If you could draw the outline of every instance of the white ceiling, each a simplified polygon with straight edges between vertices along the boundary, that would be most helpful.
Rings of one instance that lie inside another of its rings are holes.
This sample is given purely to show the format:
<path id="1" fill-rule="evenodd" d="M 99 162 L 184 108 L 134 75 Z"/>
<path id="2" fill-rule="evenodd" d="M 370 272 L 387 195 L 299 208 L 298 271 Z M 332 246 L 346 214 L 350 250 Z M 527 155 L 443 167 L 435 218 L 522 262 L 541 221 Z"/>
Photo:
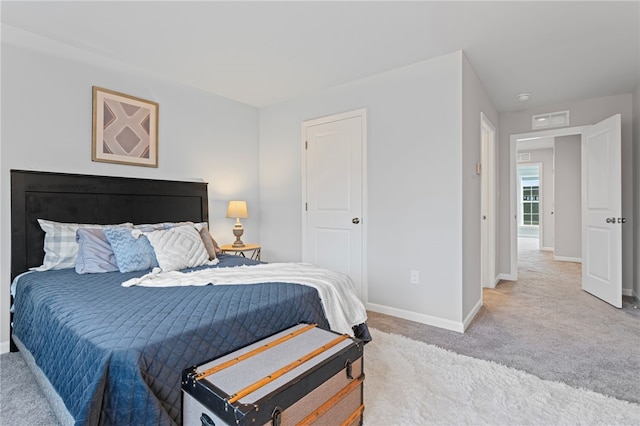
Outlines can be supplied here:
<path id="1" fill-rule="evenodd" d="M 640 1 L 568 1 L 428 2 L 424 1 L 286 2 L 143 1 L 139 2 L 19 2 L 1 1 L 1 17 L 5 39 L 5 28 L 26 31 L 73 46 L 87 52 L 87 57 L 99 55 L 172 80 L 258 107 L 268 106 L 322 89 L 463 49 L 499 111 L 510 111 L 574 100 L 631 92 L 640 82 Z M 515 98 L 521 92 L 531 92 L 531 99 L 525 105 Z"/>

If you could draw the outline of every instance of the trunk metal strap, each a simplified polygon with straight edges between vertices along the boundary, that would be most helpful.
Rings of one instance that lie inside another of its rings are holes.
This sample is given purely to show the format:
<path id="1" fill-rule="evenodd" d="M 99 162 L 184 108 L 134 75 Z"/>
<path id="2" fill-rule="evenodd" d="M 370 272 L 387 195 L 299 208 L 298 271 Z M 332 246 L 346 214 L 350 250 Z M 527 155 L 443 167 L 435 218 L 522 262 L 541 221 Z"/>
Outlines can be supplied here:
<path id="1" fill-rule="evenodd" d="M 195 379 L 200 380 L 206 377 L 229 367 L 265 351 L 268 349 L 293 338 L 317 326 L 317 324 L 310 324 L 302 328 L 279 338 L 255 349 L 230 360 L 215 366 L 196 374 Z"/>
<path id="2" fill-rule="evenodd" d="M 349 338 L 349 335 L 344 334 L 291 363 L 252 384 L 232 395 L 230 397 L 227 402 L 231 404 L 237 401 L 245 396 L 266 385 L 313 358 Z"/>

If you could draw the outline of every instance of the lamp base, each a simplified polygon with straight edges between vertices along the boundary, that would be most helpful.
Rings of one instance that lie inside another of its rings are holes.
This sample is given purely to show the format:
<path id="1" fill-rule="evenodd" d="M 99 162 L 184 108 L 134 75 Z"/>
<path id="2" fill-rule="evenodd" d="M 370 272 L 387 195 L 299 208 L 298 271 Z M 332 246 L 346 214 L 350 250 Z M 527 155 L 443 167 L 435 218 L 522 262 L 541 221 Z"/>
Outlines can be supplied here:
<path id="1" fill-rule="evenodd" d="M 233 229 L 233 233 L 236 238 L 236 240 L 232 245 L 232 247 L 239 248 L 245 247 L 245 244 L 242 242 L 241 237 L 243 234 L 244 230 L 242 226 L 239 222 L 237 222 Z"/>

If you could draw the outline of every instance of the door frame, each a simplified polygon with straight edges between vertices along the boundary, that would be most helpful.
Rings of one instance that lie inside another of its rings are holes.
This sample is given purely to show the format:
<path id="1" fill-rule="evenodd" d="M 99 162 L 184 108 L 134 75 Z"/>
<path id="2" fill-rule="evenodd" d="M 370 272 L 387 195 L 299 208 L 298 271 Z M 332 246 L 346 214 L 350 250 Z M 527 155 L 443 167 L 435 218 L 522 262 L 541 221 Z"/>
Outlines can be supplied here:
<path id="1" fill-rule="evenodd" d="M 368 302 L 367 249 L 368 219 L 367 160 L 367 108 L 363 108 L 340 113 L 338 113 L 302 121 L 301 126 L 301 194 L 301 214 L 302 236 L 301 240 L 302 248 L 301 252 L 303 262 L 307 257 L 307 217 L 305 204 L 307 199 L 307 175 L 306 152 L 306 132 L 308 127 L 358 117 L 361 119 L 362 150 L 361 149 L 362 173 L 362 215 L 361 219 L 362 245 L 362 262 L 361 266 L 362 288 L 362 302 L 366 305 Z"/>
<path id="2" fill-rule="evenodd" d="M 525 164 L 529 166 L 535 166 L 537 169 L 537 176 L 536 176 L 539 180 L 539 213 L 538 236 L 538 249 L 542 250 L 543 246 L 544 234 L 544 200 L 542 195 L 543 193 L 543 163 L 539 162 L 530 162 Z M 523 163 L 519 163 L 516 166 L 516 215 L 517 213 L 517 206 L 522 203 L 521 197 L 517 196 L 522 194 L 518 190 L 522 183 L 517 181 L 517 168 L 523 165 Z M 518 221 L 516 226 L 519 226 Z"/>
<path id="3" fill-rule="evenodd" d="M 496 174 L 495 170 L 496 158 L 496 128 L 482 111 L 481 114 L 481 167 L 480 171 L 481 177 L 481 215 L 486 215 L 488 221 L 481 217 L 481 288 L 495 288 L 499 280 L 496 275 L 496 216 Z M 487 131 L 490 136 L 488 140 L 485 140 L 483 131 Z"/>
<path id="4" fill-rule="evenodd" d="M 510 224 L 510 272 L 501 276 L 502 279 L 513 281 L 518 280 L 518 271 L 517 264 L 518 256 L 517 233 L 517 192 L 516 188 L 517 156 L 517 145 L 518 139 L 553 137 L 557 137 L 573 135 L 581 135 L 583 130 L 592 126 L 579 126 L 515 134 L 510 134 L 510 142 L 509 146 L 510 150 L 509 156 L 510 168 L 510 188 L 509 192 Z"/>

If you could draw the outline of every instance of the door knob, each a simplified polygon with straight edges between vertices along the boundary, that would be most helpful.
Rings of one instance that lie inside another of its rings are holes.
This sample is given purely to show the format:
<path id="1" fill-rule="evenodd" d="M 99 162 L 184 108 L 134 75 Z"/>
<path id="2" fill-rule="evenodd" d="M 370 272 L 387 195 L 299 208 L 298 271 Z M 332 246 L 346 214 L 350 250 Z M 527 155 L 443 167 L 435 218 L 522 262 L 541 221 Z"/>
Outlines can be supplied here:
<path id="1" fill-rule="evenodd" d="M 617 221 L 619 223 L 626 223 L 626 218 L 618 218 Z"/>
<path id="2" fill-rule="evenodd" d="M 616 218 L 606 218 L 606 223 L 616 223 Z"/>
<path id="3" fill-rule="evenodd" d="M 356 217 L 352 219 L 352 223 L 355 224 L 359 224 L 360 220 L 358 217 Z"/>

